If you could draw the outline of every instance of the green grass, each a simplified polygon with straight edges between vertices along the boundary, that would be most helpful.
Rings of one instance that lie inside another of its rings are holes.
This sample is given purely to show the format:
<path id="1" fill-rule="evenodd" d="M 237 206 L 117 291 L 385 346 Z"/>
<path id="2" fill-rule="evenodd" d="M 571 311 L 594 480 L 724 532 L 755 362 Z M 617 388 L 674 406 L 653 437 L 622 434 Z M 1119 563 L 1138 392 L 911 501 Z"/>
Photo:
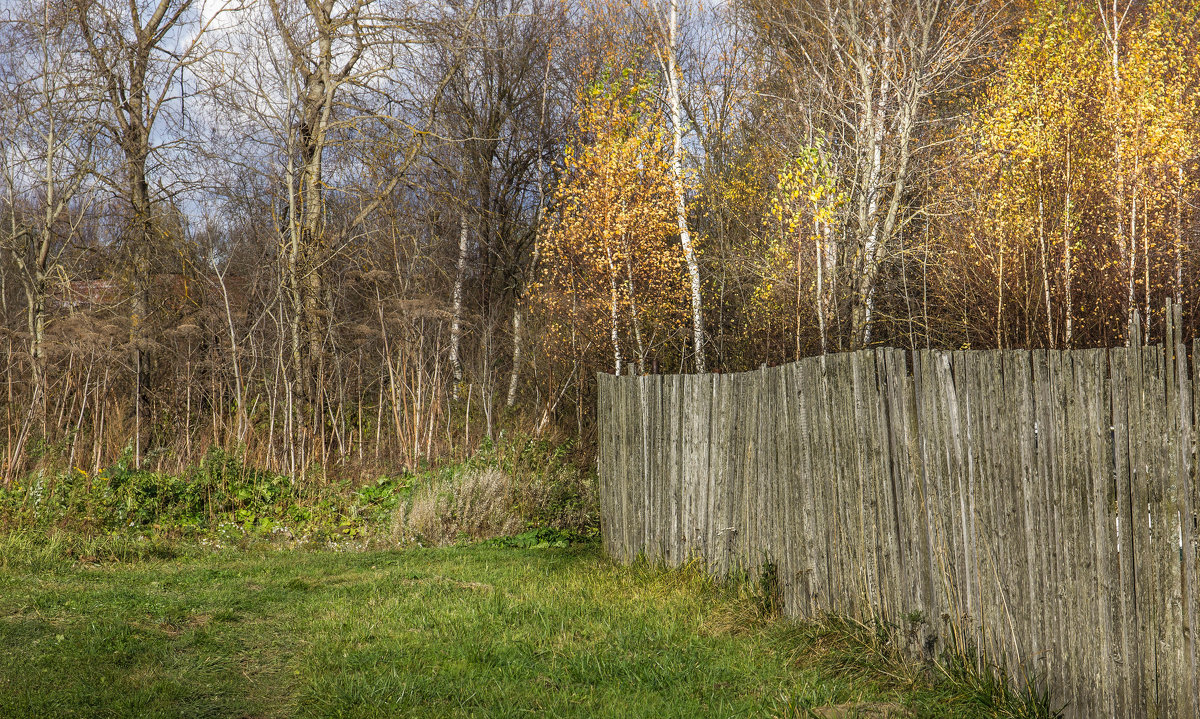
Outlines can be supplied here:
<path id="1" fill-rule="evenodd" d="M 715 584 L 697 571 L 615 566 L 592 545 L 542 549 L 477 546 L 389 551 L 208 550 L 140 544 L 137 540 L 101 540 L 87 546 L 31 534 L 0 535 L 0 702 L 1 717 L 688 717 L 813 716 L 808 708 L 860 702 L 906 706 L 905 716 L 996 716 L 1002 712 L 986 692 L 924 672 L 898 672 L 849 630 L 784 622 L 763 616 L 763 603 L 747 585 Z"/>

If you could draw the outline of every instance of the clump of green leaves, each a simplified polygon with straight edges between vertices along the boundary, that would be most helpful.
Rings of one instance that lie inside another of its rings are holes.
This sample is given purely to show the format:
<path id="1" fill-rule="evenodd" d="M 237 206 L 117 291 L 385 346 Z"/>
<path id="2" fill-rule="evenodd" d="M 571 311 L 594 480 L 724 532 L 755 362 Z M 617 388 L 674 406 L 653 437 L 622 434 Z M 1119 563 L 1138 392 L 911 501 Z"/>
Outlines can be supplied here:
<path id="1" fill-rule="evenodd" d="M 347 480 L 299 483 L 294 477 L 247 465 L 238 454 L 213 447 L 199 464 L 179 474 L 136 469 L 131 448 L 105 469 L 90 474 L 78 469 L 56 474 L 34 473 L 0 490 L 0 530 L 61 529 L 87 535 L 122 533 L 207 537 L 224 545 L 261 537 L 315 541 L 394 539 L 393 517 L 406 516 L 420 496 L 431 501 L 431 522 L 444 524 L 449 534 L 438 543 L 518 534 L 533 526 L 582 534 L 598 526 L 593 476 L 577 467 L 574 444 L 520 436 L 486 443 L 480 452 L 461 463 L 377 478 L 364 483 Z M 462 477 L 492 477 L 489 492 L 473 491 L 461 497 Z M 496 501 L 480 502 L 485 495 Z"/>
<path id="2" fill-rule="evenodd" d="M 530 529 L 515 535 L 484 540 L 483 545 L 519 549 L 535 549 L 564 548 L 577 544 L 593 543 L 599 540 L 598 532 L 594 530 L 583 533 L 568 529 L 559 529 L 548 527 L 539 527 Z"/>
<path id="3" fill-rule="evenodd" d="M 359 536 L 368 527 L 391 515 L 406 490 L 408 476 L 378 478 L 375 482 L 355 487 L 345 481 L 314 487 L 301 487 L 292 477 L 248 466 L 233 454 L 214 447 L 197 466 L 180 475 L 135 469 L 130 451 L 125 453 L 112 465 L 92 475 L 77 469 L 55 476 L 35 474 L 0 491 L 0 505 L 9 528 L 54 526 L 92 532 L 143 531 L 192 534 L 209 532 L 257 536 L 309 534 L 324 539 Z"/>

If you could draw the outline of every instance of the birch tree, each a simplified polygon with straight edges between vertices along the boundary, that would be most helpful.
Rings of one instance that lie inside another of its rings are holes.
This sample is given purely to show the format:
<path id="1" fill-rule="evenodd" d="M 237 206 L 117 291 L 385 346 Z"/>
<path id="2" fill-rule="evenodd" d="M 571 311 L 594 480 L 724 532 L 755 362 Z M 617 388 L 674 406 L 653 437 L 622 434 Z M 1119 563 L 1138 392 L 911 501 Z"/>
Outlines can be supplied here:
<path id="1" fill-rule="evenodd" d="M 697 373 L 705 373 L 707 369 L 705 346 L 704 312 L 699 265 L 688 223 L 683 161 L 683 141 L 684 131 L 683 108 L 680 86 L 682 75 L 678 66 L 678 45 L 679 7 L 678 0 L 667 0 L 666 19 L 657 11 L 654 15 L 659 30 L 658 53 L 665 80 L 672 131 L 671 167 L 675 194 L 675 214 L 683 257 L 688 271 L 690 287 L 692 334 L 695 369 Z"/>
<path id="2" fill-rule="evenodd" d="M 556 210 L 541 254 L 542 270 L 538 290 L 541 304 L 555 321 L 557 332 L 578 332 L 600 346 L 609 345 L 613 372 L 646 372 L 654 352 L 662 350 L 679 324 L 682 294 L 680 254 L 670 246 L 675 232 L 674 189 L 667 138 L 654 121 L 654 105 L 646 84 L 631 68 L 605 70 L 597 81 L 581 90 L 577 105 L 580 121 L 576 143 L 568 146 L 564 160 L 564 176 L 555 196 Z M 548 345 L 562 347 L 562 336 L 549 338 Z"/>
<path id="3" fill-rule="evenodd" d="M 774 70 L 775 89 L 793 108 L 809 137 L 824 136 L 840 155 L 831 162 L 846 174 L 846 215 L 837 249 L 849 274 L 846 280 L 850 346 L 861 347 L 871 343 L 878 280 L 900 233 L 921 210 L 913 194 L 914 166 L 924 148 L 922 131 L 934 99 L 953 92 L 970 82 L 963 69 L 974 59 L 997 14 L 991 6 L 966 0 L 827 0 L 797 0 L 781 3 L 764 0 L 744 0 L 742 8 L 746 23 L 754 27 Z"/>

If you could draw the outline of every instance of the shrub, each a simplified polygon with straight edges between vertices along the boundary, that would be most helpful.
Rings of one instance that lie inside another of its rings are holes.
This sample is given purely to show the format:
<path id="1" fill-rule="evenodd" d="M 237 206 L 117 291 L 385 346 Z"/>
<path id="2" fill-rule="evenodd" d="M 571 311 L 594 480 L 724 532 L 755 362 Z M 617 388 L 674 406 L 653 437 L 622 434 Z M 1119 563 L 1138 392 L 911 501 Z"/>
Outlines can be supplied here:
<path id="1" fill-rule="evenodd" d="M 475 540 L 512 536 L 530 529 L 542 529 L 581 539 L 595 536 L 598 528 L 598 507 L 593 476 L 573 463 L 574 445 L 572 441 L 555 444 L 545 439 L 519 436 L 494 443 L 486 442 L 476 454 L 461 464 L 426 473 L 415 478 L 411 503 L 396 510 L 393 523 L 394 533 L 400 541 L 418 540 L 431 544 L 446 544 L 465 539 Z"/>
<path id="2" fill-rule="evenodd" d="M 523 524 L 514 507 L 511 478 L 495 467 L 469 469 L 440 482 L 430 482 L 414 492 L 410 509 L 398 517 L 400 540 L 416 540 L 435 545 L 449 544 L 464 538 L 479 539 L 511 535 L 523 528 Z"/>

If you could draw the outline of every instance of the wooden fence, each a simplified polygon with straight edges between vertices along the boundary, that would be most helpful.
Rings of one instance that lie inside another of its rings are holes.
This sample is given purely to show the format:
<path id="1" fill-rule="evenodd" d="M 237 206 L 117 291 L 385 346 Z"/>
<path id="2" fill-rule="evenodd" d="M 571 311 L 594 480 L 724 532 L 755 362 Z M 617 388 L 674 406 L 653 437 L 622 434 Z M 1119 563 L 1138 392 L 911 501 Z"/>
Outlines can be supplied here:
<path id="1" fill-rule="evenodd" d="M 806 359 L 784 366 L 739 374 L 623 377 L 600 375 L 599 468 L 603 541 L 610 555 L 627 562 L 640 554 L 672 565 L 697 558 L 716 572 L 776 570 L 785 613 L 809 617 L 825 611 L 893 623 L 913 652 L 973 648 L 1021 681 L 1035 681 L 1069 717 L 1200 717 L 1200 658 L 1193 628 L 1200 612 L 1195 428 L 1200 408 L 1185 347 L 1170 330 L 1166 346 L 1060 351 L 915 351 L 878 349 Z"/>

